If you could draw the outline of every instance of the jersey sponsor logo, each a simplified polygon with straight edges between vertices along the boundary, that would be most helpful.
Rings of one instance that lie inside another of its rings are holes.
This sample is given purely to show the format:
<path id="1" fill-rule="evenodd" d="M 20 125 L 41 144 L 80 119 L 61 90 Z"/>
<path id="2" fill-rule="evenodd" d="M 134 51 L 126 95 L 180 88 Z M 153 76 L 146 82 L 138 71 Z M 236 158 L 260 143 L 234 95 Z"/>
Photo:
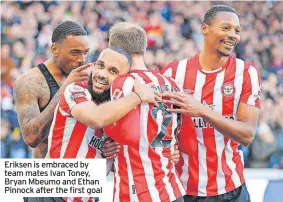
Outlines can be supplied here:
<path id="1" fill-rule="evenodd" d="M 226 97 L 231 97 L 235 95 L 235 86 L 231 83 L 224 83 L 221 88 L 222 95 Z"/>
<path id="2" fill-rule="evenodd" d="M 88 144 L 93 147 L 101 151 L 102 141 L 101 139 L 95 136 L 93 136 L 91 140 L 90 140 Z"/>
<path id="3" fill-rule="evenodd" d="M 86 94 L 83 92 L 79 92 L 81 93 L 75 93 L 71 95 L 71 99 L 74 100 L 77 98 L 82 97 L 86 97 Z"/>
<path id="4" fill-rule="evenodd" d="M 213 126 L 206 121 L 206 120 L 201 117 L 194 117 L 193 120 L 196 128 L 213 128 Z M 233 115 L 228 115 L 223 117 L 225 117 L 225 118 L 233 120 L 235 119 Z"/>

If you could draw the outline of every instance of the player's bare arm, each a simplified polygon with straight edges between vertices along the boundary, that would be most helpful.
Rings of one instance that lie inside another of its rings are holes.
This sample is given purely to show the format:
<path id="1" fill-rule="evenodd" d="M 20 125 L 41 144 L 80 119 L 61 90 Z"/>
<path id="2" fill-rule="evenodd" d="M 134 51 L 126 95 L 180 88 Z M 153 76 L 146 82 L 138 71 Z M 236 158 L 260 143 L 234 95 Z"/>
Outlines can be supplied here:
<path id="1" fill-rule="evenodd" d="M 45 139 L 48 135 L 50 127 L 51 122 L 54 114 L 54 110 L 66 85 L 70 82 L 87 80 L 87 73 L 81 71 L 89 67 L 91 65 L 87 64 L 72 71 L 68 77 L 65 82 L 60 88 L 46 108 L 40 113 L 40 108 L 44 107 L 47 102 L 48 104 L 49 96 L 49 90 L 48 85 L 45 80 L 41 74 L 36 74 L 35 70 L 22 75 L 16 80 L 14 88 L 16 109 L 18 114 L 18 118 L 21 128 L 24 139 L 26 143 L 30 146 L 34 148 Z"/>
<path id="2" fill-rule="evenodd" d="M 193 96 L 182 93 L 171 93 L 167 92 L 162 95 L 171 98 L 174 100 L 164 100 L 165 103 L 169 103 L 181 107 L 181 109 L 168 109 L 168 111 L 173 112 L 177 112 L 182 113 L 188 115 L 192 117 L 202 117 L 207 121 L 216 129 L 223 134 L 227 136 L 241 144 L 245 146 L 249 145 L 253 140 L 255 135 L 257 122 L 259 114 L 259 109 L 241 102 L 239 104 L 237 115 L 237 120 L 233 120 L 225 118 L 220 114 L 214 111 L 209 107 L 198 102 Z"/>
<path id="3" fill-rule="evenodd" d="M 72 116 L 81 122 L 93 128 L 102 128 L 111 124 L 117 121 L 123 117 L 135 107 L 139 105 L 142 101 L 145 102 L 153 103 L 158 106 L 156 99 L 161 95 L 157 91 L 153 90 L 149 85 L 140 84 L 139 82 L 136 82 L 135 87 L 135 92 L 130 93 L 129 95 L 120 99 L 111 101 L 98 106 L 92 101 L 83 102 L 74 106 L 71 111 Z"/>
<path id="4" fill-rule="evenodd" d="M 21 128 L 24 139 L 26 143 L 30 146 L 34 148 L 47 137 L 48 132 L 53 115 L 55 107 L 58 101 L 60 96 L 60 92 L 57 93 L 47 107 L 40 114 L 40 109 L 39 102 L 48 102 L 49 96 L 49 90 L 48 86 L 43 78 L 39 76 L 32 76 L 25 74 L 19 77 L 16 81 L 14 89 L 16 110 L 18 114 L 18 118 Z"/>

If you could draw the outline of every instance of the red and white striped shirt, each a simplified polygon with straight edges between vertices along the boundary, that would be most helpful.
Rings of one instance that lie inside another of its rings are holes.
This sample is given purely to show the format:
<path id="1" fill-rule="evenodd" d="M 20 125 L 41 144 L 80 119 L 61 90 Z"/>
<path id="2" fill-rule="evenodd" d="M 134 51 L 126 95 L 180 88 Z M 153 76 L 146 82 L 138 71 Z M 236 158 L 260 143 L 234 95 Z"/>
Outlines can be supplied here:
<path id="1" fill-rule="evenodd" d="M 104 128 L 105 134 L 113 139 L 123 145 L 114 162 L 115 171 L 114 176 L 114 189 L 113 200 L 116 202 L 136 202 L 140 201 L 153 202 L 170 202 L 182 197 L 185 193 L 178 176 L 175 170 L 174 165 L 171 161 L 171 154 L 174 150 L 173 147 L 176 141 L 175 136 L 175 130 L 178 126 L 178 115 L 175 113 L 170 113 L 166 111 L 166 107 L 170 108 L 173 106 L 160 103 L 159 107 L 155 107 L 153 104 L 143 103 L 128 113 L 124 118 L 112 125 Z M 120 77 L 113 82 L 111 90 L 111 95 L 112 99 L 118 99 L 129 94 L 133 91 L 133 87 L 136 79 L 142 83 L 154 83 L 154 88 L 161 92 L 168 91 L 179 91 L 178 87 L 175 82 L 171 79 L 166 78 L 156 71 L 150 71 L 136 70 L 128 75 Z"/>
<path id="2" fill-rule="evenodd" d="M 102 140 L 102 134 L 99 130 L 95 130 L 76 120 L 71 114 L 71 109 L 77 104 L 88 101 L 92 101 L 91 95 L 87 89 L 88 82 L 79 82 L 70 84 L 66 87 L 64 93 L 61 98 L 55 109 L 54 118 L 50 130 L 48 138 L 48 149 L 47 154 L 45 158 L 102 158 L 100 152 Z M 68 202 L 95 202 L 94 198 L 84 197 L 71 197 L 67 198 L 63 198 Z"/>
<path id="3" fill-rule="evenodd" d="M 181 153 L 181 159 L 176 165 L 177 171 L 186 190 L 187 194 L 201 196 L 212 196 L 226 193 L 242 185 L 245 181 L 243 173 L 244 164 L 242 151 L 238 149 L 239 144 L 226 136 L 223 135 L 200 117 L 193 117 L 196 129 L 196 136 L 187 134 L 186 141 L 180 141 L 179 146 Z M 260 108 L 260 73 L 253 65 L 231 56 L 229 56 L 227 63 L 221 68 L 215 71 L 208 72 L 202 69 L 199 62 L 199 56 L 198 54 L 191 58 L 169 63 L 162 71 L 163 75 L 173 77 L 183 88 L 185 92 L 193 95 L 200 102 L 210 107 L 215 111 L 227 118 L 237 120 L 237 109 L 240 102 Z M 186 135 L 186 130 L 181 128 L 181 133 Z M 186 120 L 182 119 L 182 124 L 186 125 Z M 185 152 L 183 148 L 187 148 Z"/>

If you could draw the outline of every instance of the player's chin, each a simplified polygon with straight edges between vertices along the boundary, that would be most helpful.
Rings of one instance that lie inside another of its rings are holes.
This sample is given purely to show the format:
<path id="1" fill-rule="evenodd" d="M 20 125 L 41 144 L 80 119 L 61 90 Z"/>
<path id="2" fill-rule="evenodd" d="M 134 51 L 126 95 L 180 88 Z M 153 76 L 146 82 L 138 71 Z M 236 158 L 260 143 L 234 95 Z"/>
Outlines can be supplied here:
<path id="1" fill-rule="evenodd" d="M 110 88 L 107 86 L 106 86 L 102 88 L 98 88 L 94 86 L 93 89 L 94 92 L 98 94 L 102 94 L 103 93 Z"/>
<path id="2" fill-rule="evenodd" d="M 227 57 L 228 56 L 231 54 L 233 49 L 228 49 L 230 50 L 224 49 L 217 49 L 217 51 L 219 55 Z"/>

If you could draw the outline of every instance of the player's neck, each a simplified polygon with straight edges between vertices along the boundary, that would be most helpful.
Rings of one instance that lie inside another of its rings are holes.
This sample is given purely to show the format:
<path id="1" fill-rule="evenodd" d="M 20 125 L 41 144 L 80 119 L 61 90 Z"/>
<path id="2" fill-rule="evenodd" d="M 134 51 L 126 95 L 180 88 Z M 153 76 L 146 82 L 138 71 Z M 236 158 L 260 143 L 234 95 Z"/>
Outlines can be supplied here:
<path id="1" fill-rule="evenodd" d="M 227 57 L 221 56 L 215 53 L 211 53 L 211 51 L 205 50 L 205 47 L 203 51 L 202 50 L 199 56 L 199 62 L 201 66 L 204 70 L 211 71 L 218 69 L 224 65 L 225 65 L 228 59 L 228 55 Z"/>
<path id="2" fill-rule="evenodd" d="M 44 63 L 45 67 L 46 66 L 48 70 L 57 82 L 57 83 L 61 83 L 61 82 L 63 79 L 62 71 L 60 70 L 59 63 L 54 62 L 53 58 L 51 57 L 46 61 Z"/>
<path id="3" fill-rule="evenodd" d="M 144 56 L 142 55 L 136 55 L 132 54 L 132 63 L 131 70 L 148 70 L 146 66 L 145 65 L 144 60 Z"/>

